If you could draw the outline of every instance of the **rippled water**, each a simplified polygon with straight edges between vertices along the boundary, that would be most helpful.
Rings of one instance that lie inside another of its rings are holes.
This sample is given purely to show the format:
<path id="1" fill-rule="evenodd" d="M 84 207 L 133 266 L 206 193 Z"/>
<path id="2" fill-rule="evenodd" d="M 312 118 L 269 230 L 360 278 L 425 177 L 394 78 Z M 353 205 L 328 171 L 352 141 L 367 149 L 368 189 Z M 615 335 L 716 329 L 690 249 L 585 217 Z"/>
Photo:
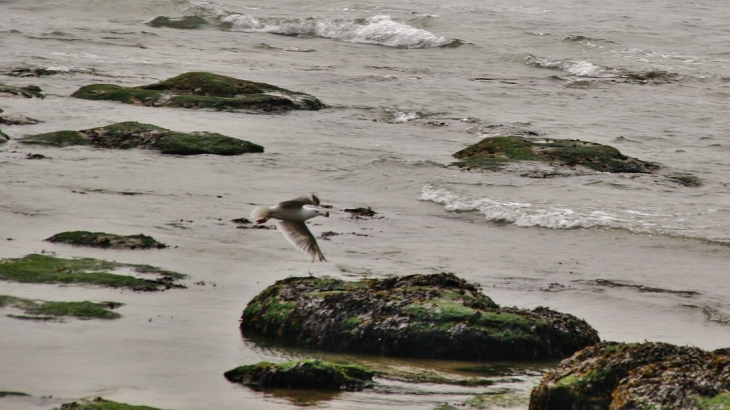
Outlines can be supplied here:
<path id="1" fill-rule="evenodd" d="M 35 125 L 0 126 L 11 137 L 64 129 L 80 130 L 131 119 L 181 131 L 212 131 L 264 145 L 265 154 L 236 157 L 162 157 L 152 152 L 27 148 L 15 141 L 0 146 L 0 239 L 0 258 L 48 250 L 65 257 L 86 256 L 157 265 L 191 275 L 187 290 L 150 296 L 105 290 L 0 283 L 0 294 L 46 299 L 116 300 L 127 303 L 118 322 L 27 323 L 0 316 L 0 390 L 19 390 L 55 398 L 20 402 L 19 408 L 49 408 L 66 399 L 100 395 L 117 400 L 169 408 L 292 408 L 299 401 L 227 384 L 221 373 L 240 364 L 297 356 L 297 352 L 265 349 L 240 338 L 237 320 L 249 299 L 274 281 L 293 275 L 373 276 L 450 271 L 480 284 L 499 304 L 533 308 L 540 304 L 585 318 L 607 340 L 629 341 L 653 340 L 711 348 L 726 347 L 730 334 L 727 272 L 730 238 L 730 102 L 727 5 L 708 1 L 598 1 L 448 2 L 220 1 L 0 0 L 0 71 L 40 67 L 56 74 L 39 77 L 0 76 L 0 83 L 40 86 L 47 96 L 43 101 L 0 96 L 0 109 L 44 121 Z M 281 116 L 138 107 L 68 98 L 80 86 L 92 83 L 142 85 L 199 69 L 314 94 L 330 107 L 320 112 L 296 112 Z M 591 173 L 557 170 L 519 164 L 497 172 L 468 172 L 451 166 L 453 153 L 487 136 L 509 134 L 540 138 L 569 138 L 612 145 L 628 156 L 663 164 L 657 175 Z M 330 264 L 310 264 L 274 231 L 237 229 L 229 220 L 248 215 L 255 205 L 273 203 L 313 191 L 334 208 L 331 218 L 310 223 L 315 236 L 329 230 L 340 234 L 319 242 Z M 374 391 L 310 399 L 325 407 L 433 408 L 440 403 L 462 403 L 491 390 L 387 381 Z M 137 253 L 69 248 L 41 241 L 59 231 L 79 229 L 151 235 L 178 248 Z M 159 16 L 178 17 L 199 15 L 211 23 L 194 31 L 150 27 L 146 23 Z M 527 393 L 538 377 L 531 373 L 496 399 L 504 405 L 525 409 Z M 410 360 L 396 366 L 453 374 L 450 365 Z M 354 221 L 343 209 L 371 205 L 380 218 Z M 671 176 L 694 175 L 703 182 L 700 187 L 686 187 Z M 30 162 L 28 153 L 41 153 L 51 159 Z M 366 362 L 386 359 L 349 358 Z"/>

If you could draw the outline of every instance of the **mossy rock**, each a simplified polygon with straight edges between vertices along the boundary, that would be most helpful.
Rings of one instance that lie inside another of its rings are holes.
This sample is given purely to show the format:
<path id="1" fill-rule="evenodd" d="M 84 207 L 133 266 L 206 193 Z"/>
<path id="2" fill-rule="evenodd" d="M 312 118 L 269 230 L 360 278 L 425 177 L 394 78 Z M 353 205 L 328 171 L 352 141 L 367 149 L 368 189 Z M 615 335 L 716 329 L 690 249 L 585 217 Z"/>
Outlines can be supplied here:
<path id="1" fill-rule="evenodd" d="M 179 29 L 197 29 L 210 23 L 201 17 L 195 16 L 185 16 L 178 18 L 172 18 L 164 16 L 158 16 L 146 24 L 150 26 L 158 28 L 163 27 Z"/>
<path id="2" fill-rule="evenodd" d="M 126 288 L 138 291 L 154 291 L 175 288 L 185 288 L 175 281 L 184 277 L 185 275 L 147 265 L 128 264 L 101 260 L 90 258 L 65 259 L 46 255 L 33 254 L 17 259 L 0 259 L 0 280 L 29 283 L 84 284 L 118 288 Z M 157 275 L 157 279 L 149 279 L 107 272 L 123 268 L 132 268 L 136 273 Z"/>
<path id="3" fill-rule="evenodd" d="M 0 94 L 7 94 L 15 96 L 19 96 L 29 98 L 39 98 L 43 99 L 45 97 L 42 93 L 42 89 L 34 85 L 18 87 L 4 84 L 0 83 Z"/>
<path id="4" fill-rule="evenodd" d="M 710 352 L 694 347 L 684 347 L 663 343 L 621 344 L 617 343 L 602 343 L 587 348 L 566 359 L 555 369 L 546 374 L 539 385 L 531 392 L 530 410 L 603 410 L 658 409 L 691 410 L 730 409 L 730 362 L 730 351 L 726 349 Z"/>
<path id="5" fill-rule="evenodd" d="M 81 400 L 63 404 L 60 409 L 63 410 L 160 410 L 160 409 L 147 406 L 129 405 L 129 404 L 114 402 L 98 397 L 98 398 L 87 400 Z"/>
<path id="6" fill-rule="evenodd" d="M 106 302 L 96 303 L 87 301 L 79 302 L 44 301 L 34 300 L 5 295 L 0 295 L 0 308 L 5 307 L 14 307 L 22 310 L 26 315 L 22 316 L 8 315 L 15 318 L 34 320 L 38 320 L 57 319 L 63 317 L 75 317 L 81 319 L 116 319 L 121 317 L 121 315 L 111 310 L 123 305 L 117 302 Z"/>
<path id="7" fill-rule="evenodd" d="M 599 342 L 597 332 L 581 319 L 544 308 L 529 310 L 499 307 L 476 286 L 453 275 L 454 274 L 415 275 L 379 280 L 367 280 L 348 282 L 332 278 L 295 277 L 276 282 L 251 300 L 242 315 L 241 328 L 244 335 L 263 336 L 287 345 L 346 352 L 355 352 L 390 356 L 470 360 L 487 360 L 494 359 L 527 360 L 567 357 L 580 349 Z"/>
<path id="8" fill-rule="evenodd" d="M 81 145 L 89 145 L 92 143 L 81 132 L 64 130 L 63 131 L 59 131 L 32 135 L 21 138 L 19 142 L 30 145 L 40 145 L 57 147 L 61 147 Z"/>
<path id="9" fill-rule="evenodd" d="M 616 148 L 605 145 L 577 140 L 543 139 L 545 140 L 531 139 L 518 136 L 497 136 L 486 138 L 475 144 L 455 153 L 453 157 L 462 160 L 453 164 L 468 169 L 497 169 L 508 162 L 523 161 L 537 161 L 546 162 L 554 165 L 571 167 L 580 166 L 586 167 L 596 171 L 616 173 L 651 173 L 659 169 L 659 165 L 623 155 Z"/>
<path id="10" fill-rule="evenodd" d="M 149 249 L 151 248 L 162 249 L 168 246 L 155 240 L 153 237 L 142 234 L 125 236 L 100 232 L 77 231 L 61 232 L 48 238 L 45 241 L 56 243 L 64 243 L 72 245 L 104 248 L 121 249 Z"/>
<path id="11" fill-rule="evenodd" d="M 125 87 L 109 84 L 97 84 L 85 86 L 73 93 L 71 97 L 93 100 L 109 100 L 138 105 L 158 107 L 163 106 L 169 107 L 224 110 L 245 110 L 275 113 L 285 112 L 291 110 L 317 110 L 324 108 L 324 104 L 311 95 L 292 91 L 264 83 L 248 81 L 206 72 L 188 72 L 158 83 L 136 87 Z"/>
<path id="12" fill-rule="evenodd" d="M 261 362 L 253 365 L 244 365 L 228 371 L 223 374 L 229 381 L 243 384 L 260 390 L 274 388 L 315 389 L 326 390 L 361 390 L 372 383 L 372 379 L 376 372 L 366 367 L 354 365 L 335 363 L 313 359 L 295 360 L 282 363 Z"/>
<path id="13" fill-rule="evenodd" d="M 157 150 L 164 154 L 185 155 L 211 154 L 228 156 L 249 153 L 260 153 L 265 150 L 262 146 L 246 141 L 214 133 L 199 132 L 187 133 L 173 131 L 153 125 L 134 122 L 123 122 L 101 127 L 78 131 L 60 131 L 27 136 L 19 140 L 22 143 L 32 145 L 43 145 L 61 147 L 76 145 L 92 145 L 99 148 L 116 149 L 128 149 L 135 148 Z"/>

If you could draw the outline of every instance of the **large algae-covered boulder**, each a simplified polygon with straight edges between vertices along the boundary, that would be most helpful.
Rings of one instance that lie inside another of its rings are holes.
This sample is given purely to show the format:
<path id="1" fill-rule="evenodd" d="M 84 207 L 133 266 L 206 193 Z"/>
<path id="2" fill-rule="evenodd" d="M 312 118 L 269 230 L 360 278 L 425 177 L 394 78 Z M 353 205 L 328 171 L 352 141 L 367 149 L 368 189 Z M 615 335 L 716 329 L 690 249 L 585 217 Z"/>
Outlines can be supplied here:
<path id="1" fill-rule="evenodd" d="M 71 97 L 93 100 L 109 100 L 144 106 L 190 108 L 203 108 L 219 110 L 249 110 L 263 112 L 285 112 L 291 110 L 319 110 L 325 106 L 318 99 L 308 94 L 292 91 L 265 83 L 255 82 L 204 72 L 188 72 L 158 83 L 135 87 L 126 87 L 110 84 L 96 84 L 85 86 L 73 93 Z"/>
<path id="2" fill-rule="evenodd" d="M 246 153 L 259 153 L 265 151 L 262 146 L 246 141 L 215 133 L 200 132 L 186 133 L 173 131 L 153 125 L 134 122 L 123 122 L 101 127 L 77 131 L 60 131 L 26 136 L 18 141 L 22 143 L 32 145 L 41 145 L 61 147 L 76 145 L 93 145 L 99 148 L 125 149 L 136 148 L 157 150 L 164 154 L 189 155 L 205 154 L 226 155 L 240 155 Z"/>
<path id="3" fill-rule="evenodd" d="M 258 335 L 271 338 L 286 345 L 341 351 L 408 357 L 473 360 L 506 359 L 526 360 L 548 358 L 564 358 L 585 347 L 599 342 L 597 332 L 581 319 L 544 308 L 529 310 L 499 307 L 476 286 L 453 275 L 454 274 L 415 275 L 385 279 L 348 282 L 332 278 L 297 277 L 278 281 L 251 300 L 242 315 L 241 328 L 244 335 Z"/>
<path id="4" fill-rule="evenodd" d="M 461 159 L 455 165 L 470 169 L 495 169 L 509 162 L 522 161 L 539 161 L 561 166 L 583 166 L 596 171 L 616 173 L 651 173 L 660 168 L 659 164 L 644 161 L 621 154 L 619 150 L 613 147 L 596 143 L 577 140 L 555 139 L 532 139 L 519 136 L 496 136 L 486 138 L 475 144 L 455 153 L 454 157 Z"/>
<path id="5" fill-rule="evenodd" d="M 315 359 L 305 359 L 279 363 L 262 362 L 252 365 L 241 366 L 223 373 L 229 381 L 243 384 L 257 389 L 282 388 L 336 390 L 360 390 L 371 384 L 375 371 L 362 366 L 329 362 Z"/>
<path id="6" fill-rule="evenodd" d="M 603 343 L 586 348 L 560 363 L 558 368 L 546 374 L 531 395 L 530 410 L 607 410 L 652 409 L 695 410 L 730 409 L 730 350 L 726 349 L 710 352 L 694 347 L 682 347 L 664 343 L 620 344 L 616 343 Z"/>

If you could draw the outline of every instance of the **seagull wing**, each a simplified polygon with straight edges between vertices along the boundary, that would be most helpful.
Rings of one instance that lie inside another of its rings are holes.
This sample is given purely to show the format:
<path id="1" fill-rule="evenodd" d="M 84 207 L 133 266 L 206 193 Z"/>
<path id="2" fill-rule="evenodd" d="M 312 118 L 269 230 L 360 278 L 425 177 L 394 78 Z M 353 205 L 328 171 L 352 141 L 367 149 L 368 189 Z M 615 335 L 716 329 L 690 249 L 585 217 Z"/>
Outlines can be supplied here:
<path id="1" fill-rule="evenodd" d="M 313 193 L 310 197 L 304 196 L 299 197 L 292 200 L 282 202 L 278 204 L 279 207 L 288 209 L 293 208 L 300 208 L 305 205 L 319 206 L 320 204 L 319 198 L 315 195 Z"/>
<path id="2" fill-rule="evenodd" d="M 312 260 L 319 257 L 319 261 L 326 261 L 317 243 L 315 238 L 308 229 L 304 222 L 280 220 L 276 222 L 277 227 L 279 230 L 287 240 L 289 242 L 302 252 L 312 257 Z"/>

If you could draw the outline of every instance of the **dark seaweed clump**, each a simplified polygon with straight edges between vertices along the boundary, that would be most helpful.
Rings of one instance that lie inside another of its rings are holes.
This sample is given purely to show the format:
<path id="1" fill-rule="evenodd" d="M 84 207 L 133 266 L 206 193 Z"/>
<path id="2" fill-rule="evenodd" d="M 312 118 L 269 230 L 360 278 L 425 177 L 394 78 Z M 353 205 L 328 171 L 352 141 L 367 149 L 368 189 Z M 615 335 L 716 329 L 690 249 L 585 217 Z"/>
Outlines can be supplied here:
<path id="1" fill-rule="evenodd" d="M 64 243 L 79 246 L 120 249 L 151 249 L 149 248 L 163 249 L 168 246 L 155 240 L 153 237 L 142 234 L 125 236 L 100 232 L 76 231 L 69 231 L 56 234 L 46 239 L 46 241 L 57 243 Z"/>

